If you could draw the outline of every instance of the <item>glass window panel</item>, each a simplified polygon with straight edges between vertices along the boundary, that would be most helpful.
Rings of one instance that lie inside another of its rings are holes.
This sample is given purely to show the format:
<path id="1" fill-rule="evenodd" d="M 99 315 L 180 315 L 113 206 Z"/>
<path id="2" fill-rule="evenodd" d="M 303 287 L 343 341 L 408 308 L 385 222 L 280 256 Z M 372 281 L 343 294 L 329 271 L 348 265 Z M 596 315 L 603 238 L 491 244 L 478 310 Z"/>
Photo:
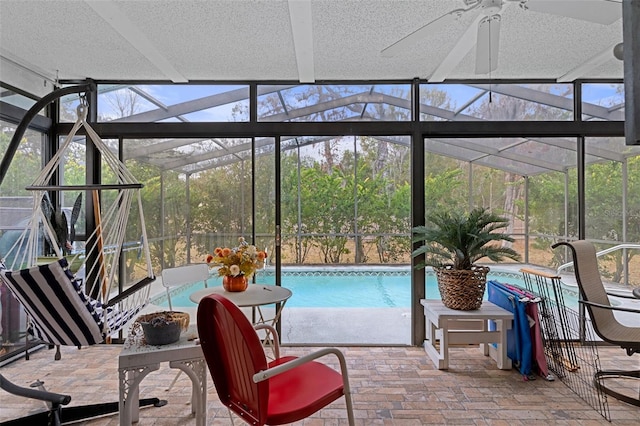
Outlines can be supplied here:
<path id="1" fill-rule="evenodd" d="M 59 103 L 59 122 L 75 122 L 77 119 L 77 108 L 80 103 L 80 99 L 79 94 L 69 94 L 71 95 L 66 95 L 60 98 Z"/>
<path id="2" fill-rule="evenodd" d="M 73 251 L 76 252 L 83 250 L 86 230 L 86 195 L 84 191 L 59 191 L 60 202 L 67 217 L 67 221 L 69 225 L 69 241 L 73 247 Z M 60 180 L 60 185 L 84 185 L 86 182 L 86 138 L 83 136 L 75 136 L 68 148 L 64 156 L 61 157 L 60 162 L 62 169 Z M 76 201 L 81 206 L 76 220 L 72 221 L 72 215 Z M 59 146 L 63 143 L 67 136 L 59 136 Z M 102 175 L 104 179 L 114 175 L 113 174 Z"/>
<path id="3" fill-rule="evenodd" d="M 30 97 L 25 96 L 11 89 L 0 86 L 3 90 L 0 90 L 0 102 L 2 102 L 27 110 L 33 106 L 37 101 Z M 44 109 L 40 111 L 39 110 L 38 114 L 45 115 L 47 109 Z"/>
<path id="4" fill-rule="evenodd" d="M 155 165 L 162 170 L 173 170 L 191 174 L 243 160 L 250 160 L 251 154 L 251 139 L 241 138 L 175 138 L 173 139 L 130 139 L 125 146 L 125 154 L 126 158 L 134 159 Z"/>
<path id="5" fill-rule="evenodd" d="M 640 239 L 640 230 L 638 218 L 640 209 L 640 196 L 638 192 L 640 147 L 625 145 L 624 138 L 587 138 L 585 148 L 593 160 L 586 166 L 585 177 L 585 212 L 586 238 L 594 242 L 599 250 L 625 243 L 638 243 Z M 624 282 L 624 271 L 629 269 L 628 259 L 625 259 L 623 250 L 617 250 L 599 259 L 600 273 L 609 281 L 620 283 Z M 618 151 L 600 150 L 602 146 L 610 147 L 614 144 L 618 146 Z M 630 254 L 637 256 L 640 252 L 636 250 Z"/>
<path id="6" fill-rule="evenodd" d="M 276 167 L 275 142 L 275 138 L 256 138 L 255 143 L 256 147 L 255 164 L 255 177 L 254 181 L 255 189 L 255 209 L 256 213 L 255 222 L 256 237 L 253 243 L 261 250 L 265 250 L 267 254 L 265 265 L 275 265 L 276 260 L 275 255 L 275 229 L 276 188 L 278 183 L 275 179 Z M 259 277 L 262 271 L 259 271 L 257 275 Z"/>
<path id="7" fill-rule="evenodd" d="M 283 262 L 294 264 L 313 263 L 408 263 L 410 248 L 409 234 L 410 222 L 409 137 L 393 139 L 361 136 L 338 137 L 298 137 L 290 139 L 286 145 L 282 143 L 281 174 L 283 241 Z"/>
<path id="8" fill-rule="evenodd" d="M 144 140 L 130 139 L 125 141 L 125 154 L 128 158 L 127 164 L 136 161 L 144 176 L 145 190 L 154 188 L 153 205 L 149 210 L 150 217 L 145 220 L 154 222 L 147 231 L 162 255 L 158 260 L 163 262 L 164 267 L 178 266 L 187 262 L 204 262 L 206 255 L 219 246 L 236 247 L 240 236 L 251 238 L 252 209 L 251 172 L 251 139 L 208 139 L 204 140 L 182 139 L 150 139 Z M 189 240 L 187 234 L 190 229 Z"/>
<path id="9" fill-rule="evenodd" d="M 141 122 L 241 122 L 248 121 L 248 107 L 249 89 L 247 85 L 193 85 L 99 85 L 98 90 L 98 121 Z"/>
<path id="10" fill-rule="evenodd" d="M 0 187 L 0 259 L 4 259 L 9 266 L 15 258 L 13 254 L 8 252 L 18 239 L 32 215 L 33 200 L 31 191 L 25 191 L 25 187 L 31 184 L 42 168 L 42 155 L 45 136 L 38 132 L 28 129 L 25 133 Z M 18 301 L 10 295 L 10 291 L 0 281 L 0 293 L 2 297 L 2 326 L 0 330 L 0 361 L 12 358 L 25 348 L 26 323 L 24 310 Z M 0 119 L 0 159 L 5 157 L 11 139 L 15 132 L 17 125 Z"/>
<path id="11" fill-rule="evenodd" d="M 626 191 L 624 192 L 626 196 L 626 206 L 624 219 L 625 229 L 625 240 L 629 242 L 640 243 L 640 147 L 636 146 L 632 147 L 626 146 L 630 151 L 631 155 L 627 156 Z M 627 252 L 623 252 L 623 256 L 626 255 L 629 263 L 624 262 L 628 269 L 622 272 L 625 276 L 627 284 L 632 287 L 640 287 L 640 268 L 638 259 L 640 258 L 640 250 L 635 249 Z"/>
<path id="12" fill-rule="evenodd" d="M 32 184 L 36 176 L 40 173 L 42 166 L 43 145 L 45 140 L 45 135 L 27 128 L 0 187 L 0 258 L 4 257 L 9 265 L 13 258 L 8 256 L 8 252 L 16 241 L 19 235 L 24 229 L 32 215 L 32 192 L 24 189 Z M 4 156 L 17 127 L 15 124 L 4 121 L 0 121 L 1 130 L 0 137 L 0 154 Z"/>
<path id="13" fill-rule="evenodd" d="M 524 259 L 524 236 L 525 232 L 524 213 L 524 179 L 521 175 L 491 167 L 487 167 L 474 163 L 472 167 L 472 187 L 471 208 L 483 207 L 488 209 L 492 212 L 508 219 L 510 224 L 500 231 L 512 236 L 516 241 L 512 243 L 504 242 L 502 244 L 510 247 L 517 251 Z M 488 259 L 484 258 L 481 262 L 492 262 Z M 501 262 L 514 262 L 511 260 L 505 259 Z"/>
<path id="14" fill-rule="evenodd" d="M 45 136 L 41 133 L 27 129 L 24 134 L 22 139 L 18 146 L 15 154 L 0 189 L 1 196 L 24 196 L 31 197 L 31 193 L 24 188 L 30 185 L 39 173 L 42 167 L 43 144 Z M 8 147 L 18 125 L 0 119 L 0 126 L 2 130 L 0 133 L 0 157 L 4 158 L 7 152 Z"/>
<path id="15" fill-rule="evenodd" d="M 534 139 L 518 138 L 439 138 L 439 139 L 425 139 L 425 149 L 431 152 L 469 162 L 527 176 L 545 172 L 551 170 L 562 171 L 565 167 L 576 164 L 575 149 L 575 142 L 569 139 L 555 138 L 538 138 Z"/>
<path id="16" fill-rule="evenodd" d="M 163 255 L 169 251 L 164 249 L 177 241 L 173 240 L 167 242 L 162 239 L 162 231 L 166 225 L 164 221 L 164 213 L 172 212 L 170 224 L 176 223 L 178 227 L 183 224 L 177 217 L 178 216 L 172 208 L 172 203 L 180 203 L 184 190 L 172 194 L 174 197 L 166 197 L 162 206 L 161 190 L 167 185 L 159 185 L 160 181 L 164 181 L 164 176 L 161 176 L 160 170 L 150 165 L 134 160 L 125 160 L 126 167 L 143 186 L 141 192 L 142 204 L 145 222 L 144 227 L 146 231 L 149 245 L 152 265 L 156 276 L 160 276 Z M 124 261 L 120 266 L 124 270 L 125 288 L 147 276 L 148 272 L 145 257 L 142 252 L 143 236 L 138 202 L 134 198 L 127 219 L 123 251 L 124 255 Z M 102 207 L 103 212 L 107 208 L 107 204 L 115 194 L 104 190 L 100 192 L 103 198 Z M 183 249 L 179 256 L 174 256 L 170 259 L 184 261 L 184 238 L 180 245 Z"/>
<path id="17" fill-rule="evenodd" d="M 529 181 L 529 217 L 530 235 L 537 238 L 533 248 L 542 252 L 547 251 L 551 245 L 559 239 L 577 236 L 578 229 L 577 216 L 577 182 L 576 169 L 572 168 L 565 173 L 553 172 L 531 177 Z M 538 263 L 555 268 L 562 264 L 555 256 L 550 259 L 553 263 Z"/>
<path id="18" fill-rule="evenodd" d="M 567 121 L 573 119 L 573 87 L 569 84 L 433 84 L 422 84 L 420 88 L 421 111 L 420 112 L 420 121 L 471 121 L 480 120 L 495 121 L 518 120 L 528 121 L 545 120 Z"/>
<path id="19" fill-rule="evenodd" d="M 356 263 L 391 264 L 406 264 L 410 262 L 411 243 L 408 231 L 411 227 L 411 190 L 409 137 L 384 138 L 382 137 L 356 137 L 356 163 L 355 178 L 357 190 L 356 197 L 356 239 Z"/>
<path id="20" fill-rule="evenodd" d="M 420 86 L 420 121 L 443 121 L 466 120 L 476 121 L 478 119 L 461 113 L 461 109 L 466 105 L 471 105 L 486 93 L 484 90 L 466 85 L 456 84 L 424 84 Z"/>
<path id="21" fill-rule="evenodd" d="M 625 109 L 625 96 L 623 83 L 584 83 L 582 86 L 582 120 L 587 121 L 624 121 Z"/>
<path id="22" fill-rule="evenodd" d="M 307 85 L 285 86 L 258 86 L 258 120 L 280 122 L 313 121 L 320 122 L 377 120 L 378 121 L 407 121 L 411 119 L 411 86 L 406 84 L 365 84 L 360 85 Z"/>
<path id="23" fill-rule="evenodd" d="M 444 209 L 458 209 L 467 210 L 469 202 L 469 179 L 470 163 L 455 155 L 443 155 L 439 150 L 445 143 L 433 145 L 431 139 L 425 139 L 425 200 L 427 200 L 425 207 L 425 215 L 429 215 L 436 211 Z M 434 150 L 436 146 L 438 150 Z"/>
<path id="24" fill-rule="evenodd" d="M 354 192 L 355 176 L 354 151 L 355 140 L 351 136 L 342 138 L 332 138 L 300 147 L 298 153 L 302 169 L 298 171 L 296 163 L 290 162 L 293 167 L 287 167 L 285 182 L 285 170 L 282 171 L 282 194 L 286 192 L 292 195 L 287 203 L 282 206 L 283 239 L 295 252 L 296 248 L 303 247 L 297 263 L 355 263 L 354 236 L 355 204 Z"/>

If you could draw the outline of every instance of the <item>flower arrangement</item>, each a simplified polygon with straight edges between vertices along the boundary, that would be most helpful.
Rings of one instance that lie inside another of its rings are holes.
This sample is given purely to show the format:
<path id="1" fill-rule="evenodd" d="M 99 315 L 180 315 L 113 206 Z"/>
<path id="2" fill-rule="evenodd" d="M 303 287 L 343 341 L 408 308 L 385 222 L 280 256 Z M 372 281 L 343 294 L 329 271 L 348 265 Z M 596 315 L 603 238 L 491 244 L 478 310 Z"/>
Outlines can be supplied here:
<path id="1" fill-rule="evenodd" d="M 218 276 L 236 276 L 243 275 L 249 278 L 254 274 L 256 270 L 263 267 L 266 254 L 264 251 L 260 251 L 253 245 L 249 245 L 242 236 L 239 239 L 239 246 L 235 248 L 219 247 L 215 248 L 213 254 L 208 254 L 206 258 L 206 263 L 218 265 Z"/>

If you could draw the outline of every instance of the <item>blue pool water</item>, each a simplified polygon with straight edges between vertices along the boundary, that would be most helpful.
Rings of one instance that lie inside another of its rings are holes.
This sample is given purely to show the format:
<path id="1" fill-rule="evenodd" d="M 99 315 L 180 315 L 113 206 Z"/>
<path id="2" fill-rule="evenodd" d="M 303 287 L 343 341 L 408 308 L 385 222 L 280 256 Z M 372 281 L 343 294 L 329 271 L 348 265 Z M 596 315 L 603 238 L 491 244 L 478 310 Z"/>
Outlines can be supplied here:
<path id="1" fill-rule="evenodd" d="M 321 271 L 299 270 L 282 273 L 282 286 L 291 290 L 293 295 L 287 302 L 287 307 L 344 307 L 357 308 L 398 307 L 409 308 L 411 297 L 410 274 L 409 270 L 399 271 Z M 177 289 L 172 292 L 171 298 L 173 307 L 194 307 L 197 305 L 189 300 L 189 294 L 204 288 L 204 283 L 200 282 Z M 522 275 L 510 272 L 492 272 L 488 276 L 488 280 L 494 279 L 501 282 L 524 286 Z M 427 274 L 426 297 L 432 299 L 440 298 L 435 276 L 431 272 Z M 255 278 L 258 283 L 271 285 L 275 284 L 275 275 L 262 272 Z M 165 293 L 151 301 L 156 305 L 168 307 Z M 221 285 L 221 279 L 213 276 L 208 283 L 209 287 Z"/>

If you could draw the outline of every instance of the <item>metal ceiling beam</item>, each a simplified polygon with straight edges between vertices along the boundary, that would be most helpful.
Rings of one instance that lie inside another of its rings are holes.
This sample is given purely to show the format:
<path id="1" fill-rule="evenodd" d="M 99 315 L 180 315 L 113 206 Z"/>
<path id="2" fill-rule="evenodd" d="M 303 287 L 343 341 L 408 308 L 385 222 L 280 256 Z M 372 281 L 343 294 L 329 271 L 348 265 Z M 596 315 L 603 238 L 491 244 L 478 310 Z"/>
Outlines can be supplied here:
<path id="1" fill-rule="evenodd" d="M 240 153 L 244 151 L 251 152 L 251 141 L 250 141 L 229 147 L 221 145 L 221 149 L 206 152 L 199 154 L 190 154 L 174 160 L 164 160 L 161 167 L 166 170 L 178 168 L 188 165 L 229 155 L 232 155 Z"/>
<path id="2" fill-rule="evenodd" d="M 502 171 L 507 173 L 511 173 L 517 176 L 525 177 L 529 177 L 552 171 L 532 164 L 523 164 L 518 162 L 514 163 L 499 162 L 492 162 L 492 157 L 487 156 L 479 160 L 472 162 L 472 164 Z"/>
<path id="3" fill-rule="evenodd" d="M 508 151 L 509 148 L 499 149 L 479 143 L 474 143 L 473 139 L 459 139 L 455 138 L 449 139 L 434 139 L 430 139 L 447 145 L 451 145 L 477 152 L 483 154 L 475 158 L 467 161 L 474 162 L 486 157 L 492 157 L 508 159 L 521 163 L 542 168 L 549 170 L 560 171 L 564 171 L 564 166 L 549 162 L 538 158 L 528 157 Z M 526 143 L 526 139 L 517 144 Z M 518 173 L 517 169 L 515 173 L 522 174 L 522 169 Z M 501 168 L 497 164 L 496 168 Z"/>
<path id="4" fill-rule="evenodd" d="M 335 139 L 335 137 L 319 137 L 315 138 L 310 138 L 302 143 L 283 148 L 281 151 L 284 152 L 292 150 L 297 148 L 321 142 L 328 140 Z M 236 160 L 229 159 L 227 160 L 219 161 L 200 168 L 189 170 L 189 173 L 195 173 L 204 171 L 214 167 L 218 167 L 234 163 Z M 399 141 L 390 137 L 378 136 L 375 139 L 381 140 L 386 142 L 397 143 L 406 147 L 410 146 L 410 139 L 403 140 Z M 267 147 L 272 145 L 272 138 L 263 138 L 259 139 L 256 139 L 256 148 Z M 261 151 L 256 153 L 256 157 L 267 155 L 271 155 L 273 151 Z M 221 156 L 217 158 L 223 158 L 226 156 Z M 286 138 L 289 139 L 298 139 L 296 138 Z M 184 169 L 183 172 L 187 172 Z"/>
<path id="5" fill-rule="evenodd" d="M 356 120 L 341 122 L 290 122 L 286 123 L 264 122 L 252 123 L 244 122 L 136 123 L 99 122 L 91 125 L 101 137 L 148 138 L 176 138 L 189 137 L 196 138 L 225 137 L 284 136 L 294 136 L 362 135 L 409 135 L 416 126 L 419 132 L 430 137 L 498 137 L 524 137 L 544 137 L 549 136 L 556 137 L 581 135 L 598 136 L 623 136 L 624 123 L 615 121 L 593 121 L 585 122 L 563 121 L 450 121 L 398 122 L 362 121 Z M 73 123 L 59 123 L 59 129 L 61 133 L 70 131 Z"/>
<path id="6" fill-rule="evenodd" d="M 143 161 L 156 166 L 163 170 L 177 170 L 184 173 L 194 173 L 206 170 L 221 164 L 220 162 L 193 169 L 184 167 L 191 165 L 196 165 L 200 162 L 222 158 L 245 151 L 250 151 L 250 143 L 233 146 L 235 148 L 223 149 L 209 152 L 197 155 L 190 155 L 182 161 L 168 161 L 166 157 L 160 158 L 155 158 L 149 155 L 145 155 L 143 150 L 139 151 L 137 157 L 131 157 L 127 154 L 127 159 L 134 159 L 139 161 Z M 310 138 L 304 142 L 293 146 L 285 147 L 282 151 L 288 151 L 296 148 L 323 142 L 329 140 L 335 139 L 335 136 L 323 137 Z M 410 146 L 409 139 L 404 140 L 400 140 L 389 137 L 378 137 L 373 138 L 386 142 L 398 144 L 404 146 Z M 272 144 L 272 138 L 257 138 L 255 141 L 256 149 L 267 147 Z M 289 140 L 297 138 L 290 137 L 288 138 L 283 138 L 283 140 Z M 266 153 L 262 152 L 256 155 L 263 155 Z M 234 161 L 231 161 L 223 164 L 230 164 Z"/>
<path id="7" fill-rule="evenodd" d="M 523 176 L 530 176 L 550 171 L 549 170 L 534 163 L 528 162 L 519 162 L 520 166 L 518 167 L 507 164 L 501 164 L 498 162 L 493 163 L 490 159 L 493 158 L 500 158 L 490 155 L 482 154 L 472 158 L 465 157 L 449 150 L 447 144 L 444 143 L 435 147 L 434 146 L 426 148 L 432 153 L 474 164 L 486 165 L 488 167 Z M 523 168 L 523 164 L 530 168 L 528 171 Z M 555 166 L 552 170 L 556 170 Z"/>
<path id="8" fill-rule="evenodd" d="M 164 139 L 151 145 L 140 145 L 129 149 L 130 144 L 125 143 L 125 155 L 128 159 L 140 157 L 144 155 L 153 154 L 160 152 L 166 151 L 210 139 L 212 138 L 179 138 L 168 140 Z"/>
<path id="9" fill-rule="evenodd" d="M 549 138 L 529 138 L 530 140 L 552 146 L 554 146 L 569 150 L 569 151 L 576 152 L 577 148 L 575 139 Z M 597 147 L 589 147 L 589 151 L 588 154 L 600 157 L 608 160 L 620 162 L 624 162 L 624 155 Z"/>

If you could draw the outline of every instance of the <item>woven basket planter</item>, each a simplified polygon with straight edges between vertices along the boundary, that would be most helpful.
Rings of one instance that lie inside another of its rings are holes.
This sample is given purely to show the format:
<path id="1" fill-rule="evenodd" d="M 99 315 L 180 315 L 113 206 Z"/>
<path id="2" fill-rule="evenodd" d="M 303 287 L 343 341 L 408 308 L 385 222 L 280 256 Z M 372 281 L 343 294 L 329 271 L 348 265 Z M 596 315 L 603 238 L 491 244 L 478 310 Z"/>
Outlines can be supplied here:
<path id="1" fill-rule="evenodd" d="M 450 309 L 469 311 L 467 310 L 476 310 L 480 308 L 482 303 L 486 285 L 486 278 L 489 268 L 481 266 L 473 266 L 471 270 L 455 270 L 450 266 L 446 266 L 441 268 L 434 268 L 437 278 L 438 287 L 443 304 Z"/>
<path id="2" fill-rule="evenodd" d="M 173 343 L 179 340 L 181 332 L 187 330 L 189 325 L 190 319 L 189 314 L 184 312 L 170 311 L 162 311 L 141 315 L 137 318 L 132 328 L 132 333 L 138 334 L 138 327 L 142 328 L 145 343 L 149 345 L 164 345 Z"/>

